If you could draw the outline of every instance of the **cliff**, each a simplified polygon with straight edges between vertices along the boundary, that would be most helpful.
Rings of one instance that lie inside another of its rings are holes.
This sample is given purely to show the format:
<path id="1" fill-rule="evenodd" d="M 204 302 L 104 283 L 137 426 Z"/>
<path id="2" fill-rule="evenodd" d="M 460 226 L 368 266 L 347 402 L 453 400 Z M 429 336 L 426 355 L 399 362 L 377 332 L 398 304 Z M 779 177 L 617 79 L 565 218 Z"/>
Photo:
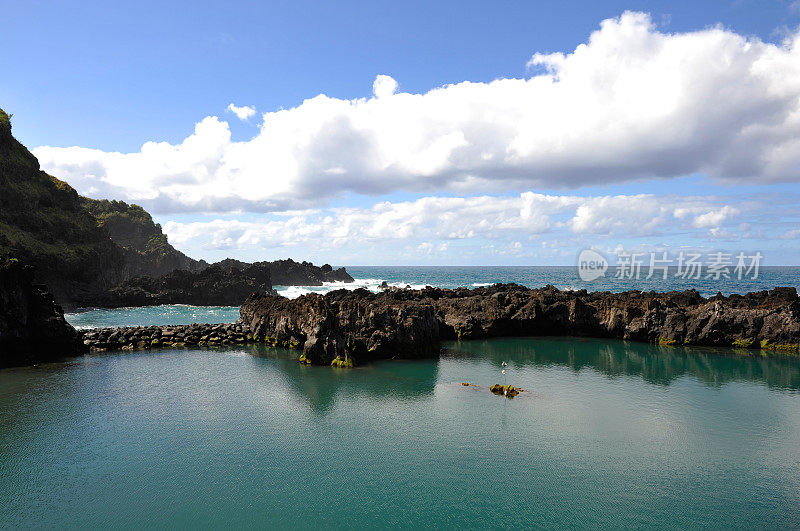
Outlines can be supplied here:
<path id="1" fill-rule="evenodd" d="M 160 225 L 155 223 L 150 214 L 138 205 L 127 203 L 123 201 L 96 200 L 82 197 L 81 203 L 96 219 L 100 227 L 106 230 L 112 241 L 122 249 L 124 258 L 124 279 L 140 276 L 159 277 L 176 270 L 199 271 L 209 266 L 205 261 L 194 260 L 170 245 Z"/>
<path id="2" fill-rule="evenodd" d="M 318 267 L 310 263 L 285 260 L 248 264 L 234 260 L 221 261 L 217 269 L 201 275 L 209 266 L 205 261 L 192 259 L 170 245 L 161 228 L 142 207 L 120 201 L 96 200 L 82 197 L 67 184 L 40 170 L 38 160 L 12 136 L 10 117 L 0 109 L 0 258 L 13 257 L 35 268 L 35 282 L 47 285 L 59 302 L 66 307 L 149 305 L 168 303 L 240 305 L 252 291 L 270 292 L 272 282 L 283 285 L 320 285 L 324 282 L 354 281 L 343 268 L 335 270 L 329 265 Z"/>
<path id="3" fill-rule="evenodd" d="M 160 276 L 176 269 L 198 270 L 208 266 L 205 262 L 193 260 L 171 247 L 161 229 L 141 207 L 118 201 L 95 200 L 82 197 L 66 183 L 40 170 L 37 158 L 12 136 L 11 122 L 7 114 L 0 108 L 0 257 L 13 257 L 34 268 L 36 282 L 46 284 L 59 302 L 71 306 L 103 293 L 127 279 L 141 275 Z"/>
<path id="4" fill-rule="evenodd" d="M 303 350 L 302 361 L 318 364 L 349 362 L 356 364 L 383 358 L 424 355 L 441 340 L 482 338 L 502 336 L 582 336 L 614 338 L 663 344 L 775 349 L 797 353 L 800 349 L 800 303 L 795 288 L 782 288 L 739 296 L 703 298 L 694 290 L 664 293 L 560 291 L 552 286 L 536 289 L 507 284 L 475 289 L 388 290 L 377 294 L 361 289 L 353 291 L 339 290 L 324 295 L 310 294 L 291 300 L 270 295 L 253 294 L 241 308 L 241 323 L 247 327 L 255 338 L 279 344 L 297 345 Z"/>
<path id="5" fill-rule="evenodd" d="M 33 268 L 24 266 L 16 260 L 5 260 L 0 265 L 0 367 L 22 365 L 43 361 L 48 361 L 82 352 L 85 348 L 76 330 L 64 320 L 63 311 L 55 303 L 52 295 L 41 286 L 33 284 Z"/>
<path id="6" fill-rule="evenodd" d="M 99 226 L 95 217 L 82 206 L 80 196 L 70 186 L 40 170 L 38 160 L 11 135 L 11 125 L 8 115 L 0 109 L 0 257 L 12 256 L 35 268 L 35 282 L 46 284 L 59 301 L 67 301 L 82 294 L 104 289 L 119 282 L 123 277 L 124 253 L 110 239 L 106 231 Z"/>

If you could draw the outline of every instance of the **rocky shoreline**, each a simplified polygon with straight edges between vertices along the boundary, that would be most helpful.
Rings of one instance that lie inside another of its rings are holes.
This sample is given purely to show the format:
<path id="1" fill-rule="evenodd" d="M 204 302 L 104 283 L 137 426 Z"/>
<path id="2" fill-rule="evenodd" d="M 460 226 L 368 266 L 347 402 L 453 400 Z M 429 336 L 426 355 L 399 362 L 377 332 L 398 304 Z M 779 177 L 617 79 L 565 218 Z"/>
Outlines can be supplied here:
<path id="1" fill-rule="evenodd" d="M 306 261 L 299 262 L 289 259 L 248 263 L 229 258 L 213 264 L 191 258 L 173 247 L 161 227 L 143 207 L 116 200 L 98 200 L 80 196 L 70 185 L 42 171 L 38 159 L 13 136 L 10 117 L 0 108 L 0 260 L 13 259 L 33 268 L 35 284 L 45 285 L 58 304 L 69 311 L 80 308 L 140 306 L 168 304 L 219 305 L 240 305 L 254 291 L 270 291 L 273 286 L 319 286 L 326 282 L 354 282 L 344 268 L 335 269 L 328 264 L 318 266 Z"/>
<path id="2" fill-rule="evenodd" d="M 800 302 L 795 288 L 781 288 L 744 295 L 718 296 L 705 299 L 695 290 L 665 293 L 561 291 L 552 286 L 537 289 L 511 284 L 498 284 L 491 287 L 449 290 L 429 287 L 423 290 L 389 289 L 377 294 L 363 289 L 334 291 L 323 296 L 311 294 L 291 300 L 271 295 L 254 294 L 242 305 L 240 322 L 248 327 L 254 338 L 270 338 L 280 344 L 286 342 L 302 345 L 301 361 L 316 364 L 358 364 L 377 359 L 425 355 L 442 340 L 487 338 L 502 336 L 576 336 L 620 339 L 669 345 L 688 345 L 800 352 Z"/>
<path id="3" fill-rule="evenodd" d="M 325 295 L 309 294 L 293 300 L 270 294 L 253 294 L 240 309 L 241 319 L 232 324 L 136 327 L 79 331 L 85 347 L 92 350 L 109 350 L 259 343 L 302 351 L 299 356 L 300 362 L 345 367 L 393 357 L 420 357 L 438 354 L 440 341 L 454 339 L 474 339 L 504 336 L 563 336 L 612 338 L 667 345 L 707 346 L 772 351 L 800 354 L 800 302 L 795 288 L 781 288 L 739 296 L 702 298 L 695 290 L 665 293 L 561 291 L 551 286 L 535 290 L 512 284 L 472 289 L 389 289 L 377 294 L 364 290 L 338 290 Z"/>

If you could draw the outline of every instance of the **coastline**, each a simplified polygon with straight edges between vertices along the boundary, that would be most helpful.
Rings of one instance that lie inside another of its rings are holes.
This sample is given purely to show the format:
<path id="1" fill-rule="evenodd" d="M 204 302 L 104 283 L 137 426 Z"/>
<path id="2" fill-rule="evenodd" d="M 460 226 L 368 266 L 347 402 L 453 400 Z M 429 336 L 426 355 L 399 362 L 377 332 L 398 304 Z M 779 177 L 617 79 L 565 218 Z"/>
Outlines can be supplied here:
<path id="1" fill-rule="evenodd" d="M 795 288 L 781 288 L 744 295 L 702 297 L 695 291 L 659 293 L 562 291 L 550 286 L 534 290 L 509 283 L 471 289 L 389 289 L 377 294 L 363 289 L 334 291 L 325 295 L 309 294 L 292 299 L 266 294 L 253 294 L 240 309 L 241 318 L 235 323 L 177 325 L 90 329 L 78 331 L 85 346 L 93 351 L 242 344 L 262 344 L 302 351 L 298 358 L 301 362 L 320 365 L 353 366 L 384 358 L 434 356 L 441 341 L 498 337 L 579 337 L 612 338 L 669 346 L 709 346 L 770 354 L 800 355 L 800 304 Z"/>

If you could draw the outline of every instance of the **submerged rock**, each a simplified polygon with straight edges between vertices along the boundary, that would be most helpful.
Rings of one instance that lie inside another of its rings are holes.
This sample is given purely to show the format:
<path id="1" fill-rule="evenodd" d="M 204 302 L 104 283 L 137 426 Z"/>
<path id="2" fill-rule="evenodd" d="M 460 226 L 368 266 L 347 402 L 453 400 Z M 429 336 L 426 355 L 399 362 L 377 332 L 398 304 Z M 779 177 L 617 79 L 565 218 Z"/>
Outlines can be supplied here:
<path id="1" fill-rule="evenodd" d="M 508 398 L 512 398 L 518 395 L 520 391 L 512 385 L 505 385 L 495 384 L 490 387 L 490 391 L 495 394 L 507 396 Z"/>

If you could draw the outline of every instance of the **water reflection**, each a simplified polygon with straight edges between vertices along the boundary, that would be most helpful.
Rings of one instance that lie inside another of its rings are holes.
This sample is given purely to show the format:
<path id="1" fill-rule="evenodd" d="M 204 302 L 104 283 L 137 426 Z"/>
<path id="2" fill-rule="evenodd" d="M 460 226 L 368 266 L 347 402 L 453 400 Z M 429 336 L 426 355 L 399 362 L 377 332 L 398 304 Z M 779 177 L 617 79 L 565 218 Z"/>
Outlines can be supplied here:
<path id="1" fill-rule="evenodd" d="M 255 345 L 248 350 L 255 356 L 255 363 L 260 358 L 271 358 L 275 360 L 274 368 L 278 369 L 288 388 L 292 390 L 316 412 L 323 413 L 330 411 L 335 405 L 337 397 L 361 399 L 372 402 L 384 400 L 420 400 L 432 397 L 439 374 L 438 363 L 434 360 L 413 361 L 399 360 L 376 363 L 354 369 L 338 369 L 327 367 L 303 365 L 297 362 L 297 352 Z"/>
<path id="2" fill-rule="evenodd" d="M 445 345 L 444 356 L 482 361 L 489 360 L 499 365 L 504 360 L 514 367 L 566 366 L 577 372 L 583 369 L 592 369 L 612 377 L 625 376 L 640 376 L 647 382 L 658 385 L 669 385 L 681 376 L 691 375 L 711 387 L 718 387 L 732 381 L 747 381 L 761 383 L 773 388 L 795 391 L 800 390 L 800 360 L 788 357 L 764 357 L 756 352 L 737 352 L 718 349 L 671 347 L 620 341 L 577 338 L 506 338 L 481 341 L 452 342 Z"/>

